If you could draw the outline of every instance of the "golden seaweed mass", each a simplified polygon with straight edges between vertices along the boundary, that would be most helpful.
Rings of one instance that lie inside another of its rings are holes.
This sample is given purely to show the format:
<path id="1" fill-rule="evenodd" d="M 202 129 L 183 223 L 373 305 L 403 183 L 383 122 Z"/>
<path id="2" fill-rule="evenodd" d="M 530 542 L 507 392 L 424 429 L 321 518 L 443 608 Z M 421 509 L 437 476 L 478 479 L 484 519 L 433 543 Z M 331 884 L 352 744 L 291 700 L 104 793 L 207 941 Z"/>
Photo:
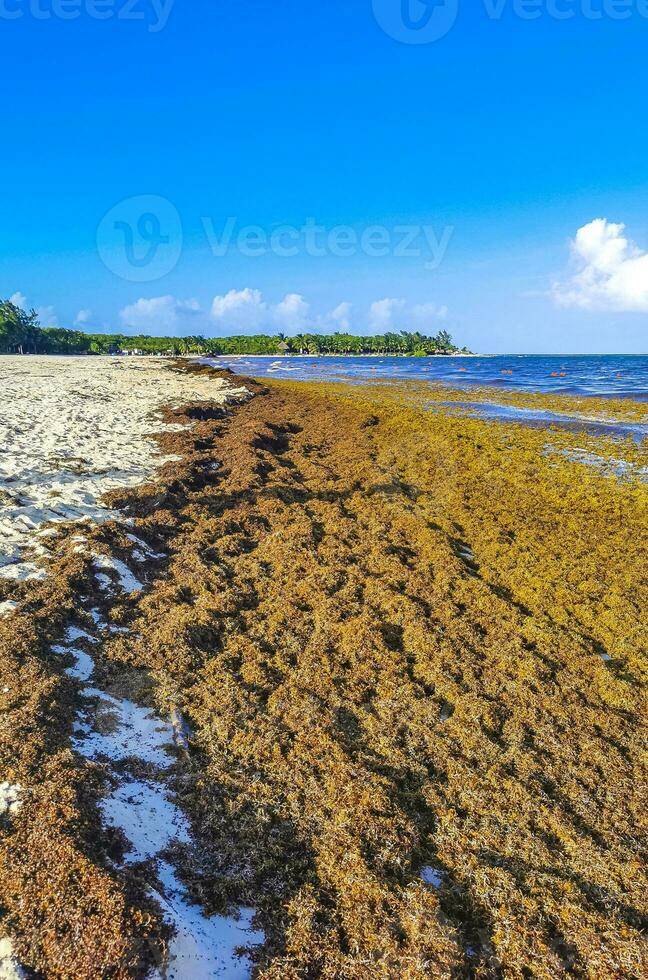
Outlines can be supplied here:
<path id="1" fill-rule="evenodd" d="M 160 442 L 185 458 L 166 467 L 158 483 L 114 497 L 135 520 L 136 533 L 170 556 L 149 569 L 147 589 L 108 612 L 133 629 L 105 645 L 102 671 L 140 673 L 159 710 L 182 709 L 192 732 L 190 757 L 182 762 L 177 791 L 200 842 L 200 862 L 184 869 L 185 878 L 208 911 L 221 912 L 243 902 L 256 907 L 268 941 L 254 956 L 257 980 L 316 978 L 538 977 L 641 978 L 648 974 L 645 844 L 646 525 L 648 486 L 637 477 L 616 478 L 571 458 L 570 450 L 592 447 L 587 437 L 425 410 L 430 388 L 423 399 L 412 386 L 346 386 L 249 381 L 254 397 L 227 416 L 220 408 L 170 412 L 195 423 L 191 433 L 166 433 Z M 136 868 L 128 880 L 113 870 L 110 840 L 99 831 L 92 766 L 69 751 L 74 687 L 44 655 L 45 644 L 92 585 L 86 559 L 63 541 L 56 575 L 25 590 L 24 624 L 18 634 L 0 622 L 0 685 L 21 679 L 22 695 L 5 695 L 0 760 L 12 778 L 31 787 L 32 798 L 0 840 L 0 899 L 25 963 L 50 977 L 142 976 L 146 967 L 143 938 L 164 934 Z M 95 543 L 129 560 L 123 530 L 116 523 L 93 531 Z M 646 463 L 643 448 L 598 441 L 596 453 Z M 72 965 L 64 954 L 77 935 Z"/>

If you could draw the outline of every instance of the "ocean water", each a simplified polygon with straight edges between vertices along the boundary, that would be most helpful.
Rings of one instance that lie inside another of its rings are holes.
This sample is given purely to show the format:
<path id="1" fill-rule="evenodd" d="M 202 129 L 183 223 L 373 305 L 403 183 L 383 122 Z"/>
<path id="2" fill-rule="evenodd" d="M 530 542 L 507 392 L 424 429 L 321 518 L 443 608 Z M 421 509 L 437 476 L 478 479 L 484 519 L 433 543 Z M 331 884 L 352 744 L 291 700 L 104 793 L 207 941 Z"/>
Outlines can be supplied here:
<path id="1" fill-rule="evenodd" d="M 621 441 L 629 439 L 639 445 L 648 444 L 648 423 L 625 423 L 585 410 L 565 412 L 515 407 L 498 400 L 498 392 L 507 389 L 534 392 L 648 400 L 648 355 L 567 356 L 563 355 L 493 355 L 484 357 L 443 357 L 421 358 L 393 357 L 332 357 L 310 356 L 266 357 L 221 357 L 204 360 L 217 366 L 229 368 L 239 374 L 261 377 L 289 378 L 307 381 L 338 381 L 354 384 L 380 379 L 406 379 L 439 383 L 466 390 L 466 401 L 445 403 L 444 409 L 455 414 L 475 415 L 496 423 L 515 423 L 545 429 L 557 428 L 596 437 L 608 437 Z M 492 387 L 493 397 L 486 402 L 471 402 L 470 389 L 475 386 Z M 430 403 L 430 411 L 438 411 L 444 403 Z"/>
<path id="2" fill-rule="evenodd" d="M 531 409 L 494 402 L 436 402 L 430 407 L 434 409 L 441 405 L 452 414 L 471 414 L 487 420 L 498 422 L 516 422 L 532 428 L 546 429 L 552 427 L 563 428 L 575 433 L 581 433 L 593 436 L 608 436 L 619 439 L 628 438 L 639 445 L 648 439 L 648 425 L 644 423 L 626 423 L 595 417 L 582 413 L 565 413 L 539 409 Z"/>
<path id="3" fill-rule="evenodd" d="M 310 356 L 268 357 L 221 357 L 214 359 L 216 364 L 228 367 L 238 373 L 259 376 L 291 377 L 302 380 L 337 380 L 349 382 L 382 378 L 404 378 L 446 383 L 454 387 L 469 388 L 474 385 L 516 389 L 526 391 L 606 397 L 625 397 L 648 401 L 648 355 L 490 355 L 482 357 L 437 357 L 425 358 L 391 357 L 334 357 Z"/>

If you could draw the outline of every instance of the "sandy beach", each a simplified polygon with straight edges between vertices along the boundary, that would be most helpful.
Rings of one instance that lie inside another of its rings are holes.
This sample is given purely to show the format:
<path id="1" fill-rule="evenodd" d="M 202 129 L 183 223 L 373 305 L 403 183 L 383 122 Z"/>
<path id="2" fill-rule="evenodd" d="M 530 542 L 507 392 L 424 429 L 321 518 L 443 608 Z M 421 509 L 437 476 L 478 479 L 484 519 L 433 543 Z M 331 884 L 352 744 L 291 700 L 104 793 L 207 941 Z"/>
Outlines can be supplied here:
<path id="1" fill-rule="evenodd" d="M 136 568 L 163 557 L 128 530 L 134 522 L 105 503 L 107 492 L 137 487 L 179 456 L 162 452 L 154 436 L 186 430 L 189 424 L 164 421 L 161 412 L 180 407 L 233 404 L 248 397 L 246 389 L 224 380 L 179 372 L 162 359 L 116 358 L 3 357 L 0 364 L 0 577 L 19 598 L 25 595 L 19 584 L 46 580 L 53 555 L 49 545 L 51 539 L 69 539 L 72 553 L 91 555 L 95 581 L 109 605 L 112 593 L 137 594 L 144 587 L 125 562 L 108 554 L 90 552 L 88 532 L 110 521 L 124 526 L 127 539 L 133 546 L 131 562 Z M 127 863 L 155 859 L 176 842 L 190 848 L 193 836 L 185 815 L 173 804 L 170 781 L 179 732 L 177 720 L 160 718 L 152 709 L 93 685 L 96 651 L 109 635 L 129 630 L 109 624 L 98 609 L 81 600 L 77 612 L 88 627 L 68 626 L 58 642 L 48 647 L 51 660 L 76 683 L 83 703 L 73 727 L 72 746 L 79 756 L 101 764 L 114 788 L 98 803 L 105 827 L 120 829 L 128 846 Z M 251 929 L 251 911 L 239 911 L 236 919 L 208 918 L 189 899 L 170 861 L 160 861 L 159 878 L 165 886 L 154 894 L 176 935 L 164 958 L 165 977 L 246 977 L 250 970 L 233 951 L 261 937 Z M 6 780 L 0 784 L 0 813 L 17 816 L 31 789 Z M 0 939 L 0 975 L 9 979 L 26 976 L 9 935 Z M 10 629 L 20 603 L 14 598 L 0 601 L 0 615 Z"/>
<path id="2" fill-rule="evenodd" d="M 205 367 L 137 359 L 1 358 L 3 390 L 0 637 L 0 976 L 78 978 L 293 980 L 311 976 L 427 980 L 431 976 L 641 977 L 648 968 L 640 779 L 645 710 L 645 448 L 636 441 L 455 412 L 452 399 L 465 396 L 409 383 L 347 386 L 237 377 Z M 568 412 L 575 403 L 533 395 L 534 404 Z M 611 418 L 625 419 L 640 407 L 606 401 Z"/>
<path id="3" fill-rule="evenodd" d="M 160 408 L 200 401 L 226 402 L 226 385 L 169 370 L 167 361 L 156 358 L 18 357 L 4 356 L 0 362 L 0 577 L 18 580 L 44 576 L 44 569 L 26 560 L 26 552 L 43 557 L 47 555 L 46 534 L 39 533 L 43 525 L 65 522 L 102 522 L 116 515 L 100 502 L 104 494 L 117 488 L 138 486 L 166 461 L 150 435 L 171 429 L 159 417 Z"/>

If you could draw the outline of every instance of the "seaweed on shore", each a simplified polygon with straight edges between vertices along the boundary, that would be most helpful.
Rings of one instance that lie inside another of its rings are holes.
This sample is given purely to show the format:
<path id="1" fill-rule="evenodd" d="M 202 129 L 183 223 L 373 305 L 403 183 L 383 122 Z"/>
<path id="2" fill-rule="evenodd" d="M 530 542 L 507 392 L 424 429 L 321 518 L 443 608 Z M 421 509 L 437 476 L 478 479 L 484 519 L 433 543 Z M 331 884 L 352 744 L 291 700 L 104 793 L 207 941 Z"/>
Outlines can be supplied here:
<path id="1" fill-rule="evenodd" d="M 207 483 L 186 487 L 172 509 L 177 526 L 166 576 L 139 601 L 135 640 L 123 638 L 114 656 L 153 670 L 161 705 L 179 704 L 191 727 L 193 779 L 184 798 L 203 840 L 205 862 L 196 872 L 196 894 L 216 910 L 235 900 L 260 907 L 268 941 L 257 966 L 260 977 L 427 977 L 431 975 L 639 977 L 648 968 L 640 827 L 644 811 L 640 778 L 645 627 L 639 593 L 646 494 L 641 486 L 622 487 L 566 461 L 557 468 L 542 453 L 542 433 L 510 428 L 504 433 L 480 420 L 433 416 L 408 405 L 382 402 L 379 392 L 269 383 L 201 446 L 201 458 L 219 463 Z M 431 867 L 433 887 L 420 874 Z"/>
<path id="2" fill-rule="evenodd" d="M 185 718 L 190 742 L 177 790 L 200 842 L 199 860 L 183 872 L 196 900 L 215 913 L 243 903 L 257 907 L 268 941 L 256 955 L 256 976 L 265 980 L 324 978 L 534 977 L 641 978 L 648 972 L 644 794 L 646 486 L 609 480 L 567 458 L 549 459 L 543 432 L 423 411 L 407 394 L 386 398 L 376 389 L 272 383 L 252 387 L 257 396 L 230 414 L 176 410 L 170 418 L 194 422 L 194 429 L 161 436 L 165 451 L 183 457 L 166 467 L 157 483 L 117 494 L 112 502 L 133 517 L 135 533 L 169 556 L 150 571 L 146 590 L 112 611 L 132 627 L 104 646 L 107 672 L 143 671 L 160 710 Z M 72 928 L 79 926 L 83 950 L 106 947 L 105 977 L 143 973 L 126 941 L 129 918 L 156 933 L 143 897 L 111 873 L 96 846 L 87 843 L 97 789 L 86 786 L 87 802 L 61 795 L 48 825 L 90 863 L 58 896 L 37 877 L 31 891 L 11 861 L 19 853 L 27 874 L 48 866 L 47 835 L 20 850 L 24 825 L 17 824 L 1 843 L 0 897 L 26 950 L 38 923 L 64 923 L 30 964 L 52 978 L 73 976 L 62 964 Z M 8 671 L 29 669 L 36 705 L 8 718 L 25 719 L 13 779 L 83 792 L 76 775 L 63 777 L 62 759 L 73 774 L 77 762 L 67 750 L 66 681 L 43 661 L 38 631 L 27 633 L 22 647 L 1 622 L 3 663 Z M 84 567 L 77 563 L 37 589 L 69 589 L 47 607 L 52 635 L 72 610 Z M 96 533 L 109 548 L 120 547 L 119 531 L 111 526 Z M 90 960 L 78 958 L 75 976 L 91 978 Z M 94 932 L 95 911 L 106 925 L 103 937 Z M 53 779 L 37 771 L 46 762 Z"/>
<path id="3" fill-rule="evenodd" d="M 60 557 L 55 561 L 45 582 L 20 586 L 17 611 L 9 618 L 0 619 L 0 770 L 7 781 L 19 788 L 20 805 L 2 823 L 0 837 L 0 901 L 2 929 L 11 933 L 17 958 L 38 976 L 72 980 L 101 976 L 119 979 L 143 975 L 153 961 L 164 931 L 157 919 L 155 906 L 135 879 L 116 875 L 113 867 L 114 843 L 102 832 L 97 806 L 104 789 L 100 770 L 85 763 L 69 747 L 78 706 L 77 684 L 64 672 L 65 660 L 52 652 L 52 644 L 59 640 L 69 621 L 82 619 L 89 605 L 92 582 L 88 558 L 74 553 L 69 541 L 62 539 Z"/>

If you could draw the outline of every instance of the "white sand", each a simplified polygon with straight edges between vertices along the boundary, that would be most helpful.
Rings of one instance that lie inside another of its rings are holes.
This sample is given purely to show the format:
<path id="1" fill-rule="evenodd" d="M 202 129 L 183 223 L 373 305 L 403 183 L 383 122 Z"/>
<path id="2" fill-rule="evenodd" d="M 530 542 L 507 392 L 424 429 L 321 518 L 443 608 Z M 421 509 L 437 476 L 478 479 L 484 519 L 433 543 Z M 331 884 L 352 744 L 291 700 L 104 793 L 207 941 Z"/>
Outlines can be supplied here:
<path id="1" fill-rule="evenodd" d="M 125 860 L 127 864 L 150 860 L 156 860 L 158 882 L 150 888 L 175 932 L 170 942 L 164 980 L 199 980 L 220 977 L 224 980 L 248 980 L 251 970 L 249 958 L 236 956 L 236 948 L 262 943 L 264 936 L 252 927 L 254 909 L 239 909 L 238 916 L 205 916 L 200 907 L 191 903 L 174 867 L 164 852 L 174 843 L 192 846 L 191 827 L 185 815 L 175 803 L 167 782 L 173 770 L 174 727 L 150 710 L 91 686 L 82 688 L 91 705 L 78 725 L 73 747 L 85 758 L 105 762 L 116 787 L 100 804 L 105 823 L 122 831 L 129 845 Z M 69 673 L 84 682 L 91 680 L 94 668 L 93 657 L 70 644 L 82 638 L 94 644 L 99 640 L 72 626 L 66 635 L 67 646 L 53 648 L 53 653 L 66 652 L 76 659 Z M 148 777 L 130 775 L 128 769 L 134 765 L 140 773 L 144 762 L 148 768 Z M 98 613 L 93 618 L 99 631 L 106 626 Z"/>
<path id="2" fill-rule="evenodd" d="M 142 591 L 143 587 L 142 583 L 137 580 L 125 563 L 118 559 L 103 555 L 94 557 L 94 564 L 96 568 L 114 572 L 119 586 L 124 593 L 129 594 Z M 103 589 L 110 589 L 112 586 L 112 580 L 110 576 L 100 572 L 97 577 Z"/>
<path id="3" fill-rule="evenodd" d="M 14 955 L 11 940 L 5 937 L 0 940 L 0 980 L 25 980 L 26 975 L 19 962 Z"/>
<path id="4" fill-rule="evenodd" d="M 12 940 L 4 935 L 0 940 L 0 980 L 24 980 L 25 974 L 18 960 L 14 954 Z M 5 781 L 0 784 L 0 816 L 10 816 L 18 811 L 20 804 L 21 787 Z"/>
<path id="5" fill-rule="evenodd" d="M 7 813 L 15 813 L 20 807 L 20 799 L 21 787 L 17 785 L 12 785 L 7 780 L 0 784 L 0 815 Z"/>
<path id="6" fill-rule="evenodd" d="M 47 557 L 47 533 L 36 534 L 46 522 L 83 521 L 101 522 L 117 516 L 99 502 L 108 490 L 135 486 L 150 477 L 165 461 L 151 437 L 152 433 L 180 428 L 164 424 L 155 415 L 165 405 L 175 406 L 198 401 L 222 402 L 244 396 L 245 392 L 216 379 L 170 371 L 168 360 L 153 358 L 60 357 L 0 356 L 0 576 L 16 579 L 41 578 L 47 573 L 28 559 L 35 555 Z M 113 565 L 119 581 L 121 571 Z M 112 577 L 106 576 L 108 588 Z"/>
<path id="7" fill-rule="evenodd" d="M 158 413 L 162 407 L 203 401 L 220 402 L 248 397 L 247 391 L 207 377 L 172 372 L 166 359 L 0 357 L 0 576 L 21 580 L 46 577 L 46 570 L 33 562 L 36 557 L 46 566 L 51 529 L 42 526 L 50 522 L 100 522 L 121 517 L 100 503 L 107 490 L 134 486 L 149 479 L 169 457 L 162 457 L 151 434 L 180 429 L 179 425 L 163 425 Z M 97 609 L 92 612 L 96 635 L 72 625 L 61 643 L 52 647 L 52 654 L 75 659 L 66 672 L 80 683 L 88 704 L 75 726 L 74 749 L 82 756 L 104 764 L 113 791 L 100 803 L 105 823 L 121 830 L 129 843 L 125 863 L 152 859 L 158 870 L 150 885 L 176 935 L 170 942 L 165 978 L 247 978 L 252 970 L 248 958 L 235 955 L 237 947 L 263 942 L 263 935 L 251 929 L 253 910 L 242 909 L 238 917 L 216 916 L 208 918 L 190 901 L 166 850 L 172 842 L 192 847 L 190 823 L 173 799 L 170 783 L 175 766 L 173 722 L 163 720 L 148 708 L 93 686 L 94 656 L 106 634 L 125 630 L 108 624 Z M 124 562 L 106 555 L 93 555 L 96 578 L 109 595 L 137 592 L 144 588 Z M 25 976 L 7 936 L 0 939 L 0 980 L 18 980 Z M 20 807 L 22 788 L 0 782 L 0 813 L 9 817 Z M 132 557 L 142 563 L 157 557 L 146 543 L 129 534 L 136 549 Z M 0 602 L 0 618 L 15 615 L 16 602 Z M 87 549 L 87 539 L 79 532 L 71 538 L 79 552 Z"/>

